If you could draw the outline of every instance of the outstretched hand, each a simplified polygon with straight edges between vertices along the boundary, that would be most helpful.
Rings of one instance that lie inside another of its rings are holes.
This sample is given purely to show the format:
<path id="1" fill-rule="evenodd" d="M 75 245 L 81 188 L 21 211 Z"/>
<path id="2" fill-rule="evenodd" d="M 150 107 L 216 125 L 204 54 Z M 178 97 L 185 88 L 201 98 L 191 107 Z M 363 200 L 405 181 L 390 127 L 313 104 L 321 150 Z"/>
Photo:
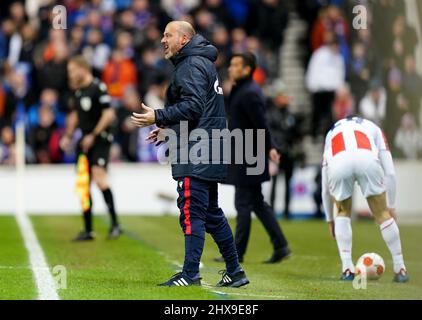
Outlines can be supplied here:
<path id="1" fill-rule="evenodd" d="M 155 123 L 156 119 L 155 118 L 155 114 L 154 109 L 149 107 L 142 103 L 141 104 L 141 113 L 139 113 L 133 112 L 131 118 L 132 123 L 137 126 L 140 127 L 146 127 L 151 125 Z"/>

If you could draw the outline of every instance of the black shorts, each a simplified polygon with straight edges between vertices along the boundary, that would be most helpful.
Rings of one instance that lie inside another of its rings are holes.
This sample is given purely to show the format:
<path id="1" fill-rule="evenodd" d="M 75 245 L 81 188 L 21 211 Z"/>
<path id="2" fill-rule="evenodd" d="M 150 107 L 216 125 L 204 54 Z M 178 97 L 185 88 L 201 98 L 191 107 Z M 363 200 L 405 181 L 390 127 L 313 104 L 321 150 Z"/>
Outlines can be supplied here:
<path id="1" fill-rule="evenodd" d="M 98 166 L 102 167 L 106 169 L 108 164 L 109 158 L 109 154 L 111 146 L 111 142 L 110 139 L 105 138 L 98 136 L 95 140 L 94 144 L 88 152 L 87 155 L 90 168 L 93 166 Z M 80 144 L 82 140 L 80 140 L 78 144 L 77 155 L 77 159 L 82 152 L 83 154 L 82 149 Z"/>

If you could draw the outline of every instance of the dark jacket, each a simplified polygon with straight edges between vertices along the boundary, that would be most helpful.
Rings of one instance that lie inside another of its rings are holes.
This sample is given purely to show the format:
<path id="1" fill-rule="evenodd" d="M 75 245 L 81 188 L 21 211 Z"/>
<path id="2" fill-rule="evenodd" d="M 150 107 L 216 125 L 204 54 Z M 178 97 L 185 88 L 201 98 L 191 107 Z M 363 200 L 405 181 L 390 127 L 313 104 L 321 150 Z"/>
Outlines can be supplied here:
<path id="1" fill-rule="evenodd" d="M 245 132 L 246 129 L 253 129 L 254 135 L 253 150 L 253 154 L 259 157 L 265 164 L 265 168 L 263 173 L 258 175 L 247 175 L 247 168 L 256 167 L 256 164 L 248 164 L 244 160 L 242 164 L 235 164 L 235 153 L 233 140 L 231 144 L 232 149 L 231 156 L 231 164 L 229 165 L 227 183 L 237 186 L 250 186 L 259 184 L 270 179 L 268 168 L 268 160 L 269 150 L 274 147 L 266 121 L 265 114 L 265 99 L 261 89 L 255 81 L 251 78 L 247 78 L 237 82 L 233 87 L 229 99 L 227 114 L 228 116 L 228 125 L 230 132 L 236 129 L 240 129 L 243 133 L 243 137 L 246 137 Z M 257 154 L 257 129 L 265 129 L 265 150 L 264 154 Z M 243 150 L 245 154 L 245 145 Z"/>
<path id="2" fill-rule="evenodd" d="M 178 139 L 189 134 L 195 129 L 202 129 L 209 135 L 209 139 L 202 139 L 185 143 L 181 140 L 175 145 L 169 144 L 169 149 L 177 152 L 175 157 L 169 157 L 172 164 L 172 174 L 174 179 L 188 176 L 210 181 L 224 181 L 227 173 L 227 166 L 223 160 L 223 152 L 221 152 L 217 159 L 209 157 L 211 163 L 192 163 L 192 159 L 184 160 L 194 146 L 200 143 L 201 146 L 207 145 L 210 152 L 214 146 L 221 150 L 224 143 L 224 138 L 211 140 L 211 133 L 213 129 L 226 130 L 226 120 L 224 100 L 217 73 L 214 63 L 218 53 L 216 48 L 200 35 L 195 35 L 187 45 L 181 49 L 177 55 L 172 58 L 175 70 L 166 94 L 166 108 L 155 111 L 157 127 L 167 127 L 174 130 Z M 187 131 L 180 126 L 180 121 L 187 121 Z M 206 150 L 196 146 L 195 150 L 202 149 L 198 153 L 201 157 L 201 151 Z"/>
<path id="3" fill-rule="evenodd" d="M 284 159 L 287 157 L 294 158 L 302 157 L 301 152 L 300 144 L 303 135 L 302 131 L 303 117 L 300 115 L 296 115 L 290 112 L 288 106 L 283 108 L 277 107 L 270 98 L 267 102 L 266 111 L 266 117 L 273 141 L 277 144 L 277 148 L 281 154 L 281 158 Z"/>

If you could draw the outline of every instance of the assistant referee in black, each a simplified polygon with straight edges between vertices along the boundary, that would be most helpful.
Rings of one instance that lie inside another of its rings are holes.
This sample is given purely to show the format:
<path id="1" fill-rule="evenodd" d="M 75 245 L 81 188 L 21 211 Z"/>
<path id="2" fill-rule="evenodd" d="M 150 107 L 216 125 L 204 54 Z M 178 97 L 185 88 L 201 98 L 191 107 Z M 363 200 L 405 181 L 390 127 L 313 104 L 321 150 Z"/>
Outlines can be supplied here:
<path id="1" fill-rule="evenodd" d="M 93 77 L 89 63 L 81 56 L 75 56 L 69 60 L 67 68 L 68 69 L 69 87 L 74 90 L 74 102 L 71 107 L 71 111 L 67 117 L 65 133 L 60 142 L 62 150 L 68 150 L 71 144 L 76 129 L 80 128 L 82 136 L 77 145 L 77 160 L 80 154 L 84 154 L 88 157 L 90 181 L 94 181 L 102 193 L 110 215 L 111 221 L 111 225 L 108 236 L 109 239 L 116 238 L 122 233 L 118 221 L 111 189 L 107 180 L 107 167 L 110 149 L 113 138 L 110 128 L 115 119 L 115 114 L 110 105 L 111 98 L 108 94 L 106 85 L 98 79 Z M 83 213 L 85 229 L 78 234 L 74 240 L 78 241 L 93 240 L 94 238 L 92 222 L 92 197 L 89 206 Z"/>

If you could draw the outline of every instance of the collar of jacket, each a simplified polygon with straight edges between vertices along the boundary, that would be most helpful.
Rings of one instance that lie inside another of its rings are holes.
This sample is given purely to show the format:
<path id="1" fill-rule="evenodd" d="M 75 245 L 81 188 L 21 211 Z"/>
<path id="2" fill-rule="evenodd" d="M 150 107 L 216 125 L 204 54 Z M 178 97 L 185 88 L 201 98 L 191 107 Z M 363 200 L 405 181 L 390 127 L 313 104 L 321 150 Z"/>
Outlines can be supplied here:
<path id="1" fill-rule="evenodd" d="M 235 87 L 239 87 L 242 86 L 242 85 L 253 81 L 253 80 L 252 76 L 248 76 L 248 77 L 240 79 L 235 82 Z"/>
<path id="2" fill-rule="evenodd" d="M 185 59 L 186 57 L 191 56 L 201 56 L 206 58 L 213 62 L 217 61 L 218 51 L 209 41 L 199 34 L 196 34 L 192 39 L 173 56 L 170 60 L 175 66 Z"/>

